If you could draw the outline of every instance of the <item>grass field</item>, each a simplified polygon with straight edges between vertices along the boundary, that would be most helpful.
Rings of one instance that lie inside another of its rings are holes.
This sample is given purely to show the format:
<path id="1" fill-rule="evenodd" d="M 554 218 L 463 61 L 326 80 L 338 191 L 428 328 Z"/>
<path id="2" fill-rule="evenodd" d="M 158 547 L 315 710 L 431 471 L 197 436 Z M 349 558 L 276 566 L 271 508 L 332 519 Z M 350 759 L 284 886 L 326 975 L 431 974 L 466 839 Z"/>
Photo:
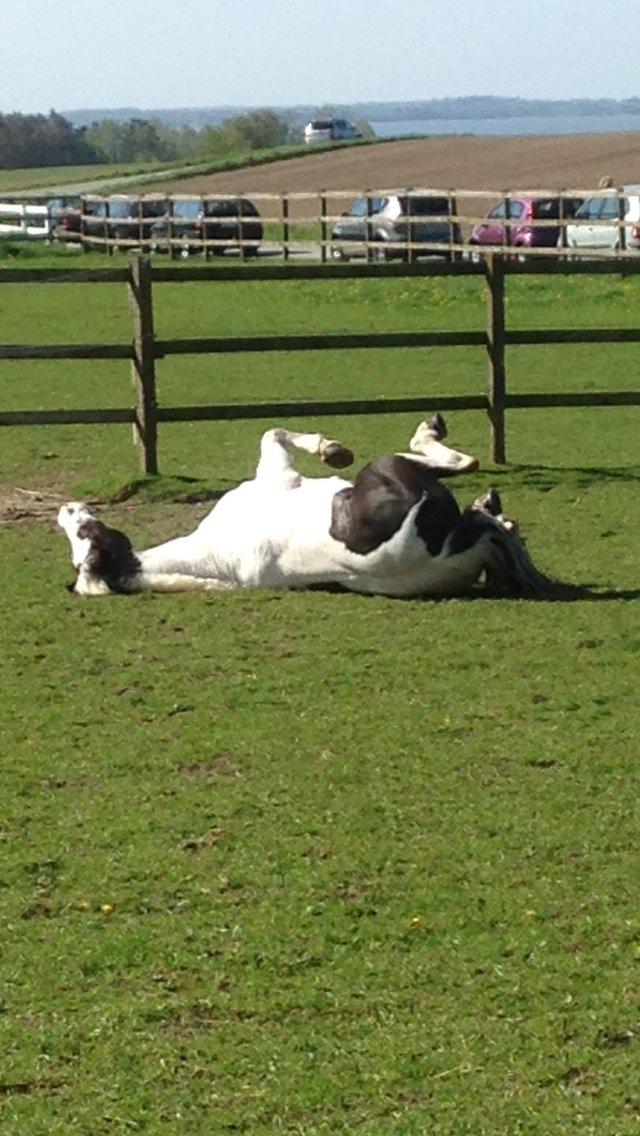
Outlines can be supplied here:
<path id="1" fill-rule="evenodd" d="M 329 143 L 311 148 L 301 143 L 240 152 L 206 160 L 194 161 L 177 160 L 164 162 L 155 161 L 77 166 L 45 167 L 0 170 L 0 194 L 24 192 L 54 185 L 78 185 L 80 191 L 83 183 L 106 179 L 116 185 L 122 178 L 133 191 L 136 187 L 151 192 L 153 184 L 163 172 L 174 181 L 182 177 L 188 178 L 273 163 L 288 159 L 333 151 L 388 144 L 388 139 L 363 139 L 346 143 Z"/>
<path id="2" fill-rule="evenodd" d="M 1 169 L 0 174 L 0 193 L 24 191 L 59 184 L 71 184 L 105 178 L 127 177 L 140 174 L 141 176 L 167 168 L 174 168 L 175 163 L 161 163 L 155 162 L 143 163 L 137 162 L 126 164 L 96 164 L 81 166 L 40 167 L 29 169 Z"/>
<path id="3" fill-rule="evenodd" d="M 509 466 L 477 473 L 458 487 L 464 501 L 495 482 L 542 569 L 593 587 L 586 599 L 566 604 L 460 600 L 433 603 L 317 593 L 252 593 L 79 601 L 64 592 L 71 566 L 52 517 L 2 528 L 2 863 L 0 897 L 2 957 L 0 1132 L 19 1136 L 213 1133 L 388 1136 L 629 1136 L 640 1124 L 638 969 L 640 965 L 637 698 L 638 652 L 638 410 L 512 411 L 508 421 Z M 156 323 L 159 335 L 483 327 L 485 317 L 479 280 L 156 286 Z M 462 393 L 484 389 L 486 362 L 478 349 L 452 349 L 175 360 L 159 364 L 162 403 L 371 395 Z M 129 428 L 110 426 L 4 430 L 0 482 L 73 495 L 80 486 L 102 497 L 128 482 L 136 468 Z M 122 286 L 4 287 L 0 293 L 0 341 L 129 340 L 132 331 Z M 160 431 L 161 491 L 223 488 L 252 470 L 261 423 L 165 425 Z M 636 280 L 509 280 L 509 326 L 632 325 L 639 300 Z M 3 407 L 131 405 L 126 363 L 0 363 Z M 511 390 L 626 389 L 637 385 L 637 347 L 513 348 L 507 357 Z M 141 545 L 192 525 L 208 506 L 154 502 L 145 494 L 104 511 Z M 404 446 L 415 421 L 396 415 L 318 423 L 356 449 L 360 460 Z M 485 456 L 489 432 L 480 412 L 450 416 L 452 441 Z"/>

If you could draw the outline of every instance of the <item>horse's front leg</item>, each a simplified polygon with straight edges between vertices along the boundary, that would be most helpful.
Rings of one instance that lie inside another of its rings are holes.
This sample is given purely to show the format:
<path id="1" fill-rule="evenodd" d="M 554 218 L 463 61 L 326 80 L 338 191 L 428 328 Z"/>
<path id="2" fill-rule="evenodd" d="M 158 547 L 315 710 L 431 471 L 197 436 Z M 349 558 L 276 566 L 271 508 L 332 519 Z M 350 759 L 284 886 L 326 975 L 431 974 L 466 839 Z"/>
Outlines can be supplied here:
<path id="1" fill-rule="evenodd" d="M 330 439 L 319 433 L 299 433 L 288 431 L 283 428 L 274 428 L 265 432 L 261 439 L 259 460 L 255 476 L 256 481 L 262 481 L 279 484 L 286 487 L 295 487 L 300 482 L 300 476 L 295 469 L 293 462 L 293 455 L 296 451 L 305 452 L 318 457 L 326 464 L 333 468 L 343 468 L 353 463 L 354 457 L 353 452 L 337 441 Z"/>

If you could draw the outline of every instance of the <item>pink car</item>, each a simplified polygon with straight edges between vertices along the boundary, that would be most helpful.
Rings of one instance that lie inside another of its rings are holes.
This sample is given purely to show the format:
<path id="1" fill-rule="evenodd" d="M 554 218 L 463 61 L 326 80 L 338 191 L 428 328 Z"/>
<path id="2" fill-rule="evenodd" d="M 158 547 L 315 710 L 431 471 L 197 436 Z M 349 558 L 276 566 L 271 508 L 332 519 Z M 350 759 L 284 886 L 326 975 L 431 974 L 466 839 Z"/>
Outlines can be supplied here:
<path id="1" fill-rule="evenodd" d="M 527 248 L 556 246 L 561 232 L 560 225 L 538 225 L 539 220 L 547 222 L 560 219 L 561 199 L 556 197 L 511 196 L 506 200 L 499 201 L 489 212 L 486 219 L 474 227 L 469 238 L 469 243 L 475 245 Z M 563 212 L 565 218 L 572 218 L 582 202 L 580 198 L 563 198 Z M 508 219 L 505 223 L 508 204 Z"/>

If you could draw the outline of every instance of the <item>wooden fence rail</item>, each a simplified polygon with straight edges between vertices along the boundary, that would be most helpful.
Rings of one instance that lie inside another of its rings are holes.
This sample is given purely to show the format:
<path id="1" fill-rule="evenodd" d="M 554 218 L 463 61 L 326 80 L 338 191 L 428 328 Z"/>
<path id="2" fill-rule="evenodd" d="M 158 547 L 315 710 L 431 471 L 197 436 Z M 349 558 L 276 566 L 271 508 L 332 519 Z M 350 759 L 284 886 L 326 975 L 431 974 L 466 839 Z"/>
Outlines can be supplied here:
<path id="1" fill-rule="evenodd" d="M 83 248 L 111 253 L 121 250 L 166 253 L 171 259 L 198 256 L 205 260 L 234 247 L 243 259 L 257 255 L 259 243 L 264 252 L 279 253 L 286 263 L 296 254 L 315 255 L 323 263 L 332 258 L 345 259 L 363 250 L 368 260 L 384 260 L 400 254 L 413 261 L 427 247 L 453 259 L 483 250 L 501 252 L 516 246 L 526 256 L 564 257 L 569 246 L 573 257 L 591 257 L 594 230 L 600 247 L 597 255 L 638 254 L 639 233 L 633 204 L 635 187 L 613 186 L 608 178 L 600 186 L 565 188 L 457 189 L 354 189 L 287 192 L 252 192 L 250 201 L 240 191 L 214 194 L 83 194 L 62 228 L 63 239 L 79 242 Z M 384 210 L 390 207 L 400 225 L 389 228 Z M 588 200 L 598 203 L 598 211 L 589 207 L 584 215 L 577 211 Z"/>
<path id="2" fill-rule="evenodd" d="M 0 426 L 59 424 L 133 423 L 144 473 L 158 473 L 158 426 L 160 422 L 254 419 L 414 412 L 422 414 L 427 410 L 482 409 L 489 415 L 492 459 L 499 464 L 506 461 L 506 410 L 532 407 L 640 406 L 640 391 L 508 394 L 505 353 L 508 346 L 577 343 L 640 343 L 640 328 L 552 329 L 508 330 L 505 319 L 505 282 L 509 275 L 639 274 L 640 262 L 624 258 L 585 262 L 539 260 L 519 264 L 500 254 L 491 254 L 479 264 L 468 262 L 449 264 L 432 262 L 378 266 L 321 264 L 240 265 L 235 267 L 155 268 L 147 257 L 134 257 L 128 269 L 110 270 L 0 269 L 0 284 L 75 283 L 127 283 L 133 322 L 133 338 L 130 344 L 0 345 L 0 360 L 52 359 L 129 359 L 135 394 L 134 408 L 102 408 L 0 411 Z M 346 279 L 357 277 L 441 276 L 478 275 L 486 280 L 487 321 L 485 330 L 366 334 L 210 337 L 163 340 L 155 337 L 153 317 L 153 283 Z M 158 406 L 155 361 L 169 355 L 460 346 L 484 347 L 488 362 L 488 381 L 486 394 L 413 398 L 396 398 L 165 407 Z"/>

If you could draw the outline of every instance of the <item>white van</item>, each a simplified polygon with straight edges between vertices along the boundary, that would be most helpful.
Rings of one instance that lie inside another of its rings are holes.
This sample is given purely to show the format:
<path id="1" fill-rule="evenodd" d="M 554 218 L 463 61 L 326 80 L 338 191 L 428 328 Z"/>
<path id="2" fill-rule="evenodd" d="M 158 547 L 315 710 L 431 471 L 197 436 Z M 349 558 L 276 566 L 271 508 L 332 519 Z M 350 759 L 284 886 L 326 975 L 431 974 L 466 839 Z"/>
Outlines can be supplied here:
<path id="1" fill-rule="evenodd" d="M 359 139 L 363 136 L 353 124 L 344 119 L 336 118 L 324 118 L 310 121 L 306 126 L 304 132 L 304 139 L 307 144 L 321 143 L 333 141 L 342 141 Z"/>

